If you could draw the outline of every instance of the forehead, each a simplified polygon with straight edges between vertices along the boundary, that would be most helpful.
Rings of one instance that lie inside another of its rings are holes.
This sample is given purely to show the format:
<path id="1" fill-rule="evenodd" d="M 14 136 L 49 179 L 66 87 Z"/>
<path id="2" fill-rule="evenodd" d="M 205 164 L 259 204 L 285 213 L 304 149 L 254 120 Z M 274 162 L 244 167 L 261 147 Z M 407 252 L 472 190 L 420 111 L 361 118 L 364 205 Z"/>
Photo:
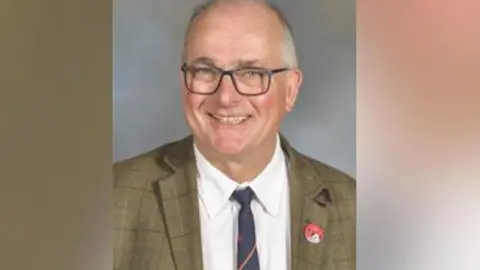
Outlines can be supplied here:
<path id="1" fill-rule="evenodd" d="M 248 61 L 257 60 L 260 62 L 272 63 L 281 61 L 282 57 L 283 39 L 283 29 L 276 16 L 272 11 L 264 7 L 257 5 L 224 5 L 226 6 L 215 7 L 200 15 L 193 23 L 187 39 L 185 51 L 187 60 L 194 59 L 200 57 L 207 57 L 212 59 L 219 64 L 228 65 L 238 61 Z"/>

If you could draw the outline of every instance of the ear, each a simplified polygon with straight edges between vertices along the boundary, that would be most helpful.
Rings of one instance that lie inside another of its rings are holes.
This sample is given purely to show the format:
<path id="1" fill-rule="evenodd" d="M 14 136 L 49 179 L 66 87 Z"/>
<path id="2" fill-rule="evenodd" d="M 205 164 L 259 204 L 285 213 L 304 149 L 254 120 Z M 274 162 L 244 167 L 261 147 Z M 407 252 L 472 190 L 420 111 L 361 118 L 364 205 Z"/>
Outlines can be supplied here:
<path id="1" fill-rule="evenodd" d="M 287 84 L 285 100 L 285 108 L 286 112 L 288 112 L 292 111 L 296 101 L 303 79 L 303 75 L 300 69 L 296 68 L 290 71 L 287 77 Z"/>

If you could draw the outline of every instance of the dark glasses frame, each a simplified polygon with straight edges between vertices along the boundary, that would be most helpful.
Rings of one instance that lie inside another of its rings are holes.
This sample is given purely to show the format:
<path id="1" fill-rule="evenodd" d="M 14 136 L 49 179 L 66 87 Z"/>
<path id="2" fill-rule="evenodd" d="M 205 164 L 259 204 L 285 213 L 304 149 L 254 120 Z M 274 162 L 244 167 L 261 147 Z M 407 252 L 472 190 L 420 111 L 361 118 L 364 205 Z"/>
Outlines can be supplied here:
<path id="1" fill-rule="evenodd" d="M 193 68 L 189 67 L 186 62 L 182 64 L 181 71 L 183 72 L 184 82 L 186 89 L 190 92 L 194 94 L 203 95 L 211 95 L 217 92 L 219 89 L 225 75 L 230 76 L 234 86 L 235 90 L 240 94 L 246 96 L 257 96 L 265 94 L 270 88 L 272 76 L 275 74 L 283 72 L 290 70 L 290 68 L 282 68 L 274 69 L 251 67 L 247 68 L 243 67 L 227 70 L 216 67 L 211 66 L 208 68 L 212 68 L 220 73 L 220 78 L 216 87 L 212 91 L 208 92 L 196 92 L 189 88 L 187 78 L 187 72 L 192 71 Z M 253 94 L 244 93 L 239 90 L 237 84 L 234 74 L 236 72 L 243 69 L 258 70 L 264 72 L 268 77 L 267 86 L 262 92 Z"/>

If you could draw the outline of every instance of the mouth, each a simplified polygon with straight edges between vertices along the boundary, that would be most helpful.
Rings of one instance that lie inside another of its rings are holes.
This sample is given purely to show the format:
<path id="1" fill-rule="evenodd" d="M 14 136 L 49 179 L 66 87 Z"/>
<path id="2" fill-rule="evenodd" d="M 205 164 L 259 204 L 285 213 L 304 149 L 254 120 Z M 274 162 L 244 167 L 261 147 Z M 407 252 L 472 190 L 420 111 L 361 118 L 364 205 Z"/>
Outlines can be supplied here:
<path id="1" fill-rule="evenodd" d="M 224 124 L 234 125 L 242 123 L 251 118 L 251 115 L 228 115 L 230 116 L 223 115 L 219 115 L 211 113 L 208 113 L 209 116 L 214 120 L 219 123 Z"/>

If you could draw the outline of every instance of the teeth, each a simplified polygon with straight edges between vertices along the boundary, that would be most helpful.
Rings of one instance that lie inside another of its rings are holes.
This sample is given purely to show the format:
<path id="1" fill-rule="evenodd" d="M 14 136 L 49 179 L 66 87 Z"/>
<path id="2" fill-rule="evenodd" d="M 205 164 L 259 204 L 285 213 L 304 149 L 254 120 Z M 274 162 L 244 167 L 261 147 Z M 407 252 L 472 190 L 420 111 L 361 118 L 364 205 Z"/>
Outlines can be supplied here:
<path id="1" fill-rule="evenodd" d="M 210 115 L 221 123 L 228 124 L 237 124 L 243 121 L 249 117 L 247 116 L 221 116 L 212 114 Z"/>

